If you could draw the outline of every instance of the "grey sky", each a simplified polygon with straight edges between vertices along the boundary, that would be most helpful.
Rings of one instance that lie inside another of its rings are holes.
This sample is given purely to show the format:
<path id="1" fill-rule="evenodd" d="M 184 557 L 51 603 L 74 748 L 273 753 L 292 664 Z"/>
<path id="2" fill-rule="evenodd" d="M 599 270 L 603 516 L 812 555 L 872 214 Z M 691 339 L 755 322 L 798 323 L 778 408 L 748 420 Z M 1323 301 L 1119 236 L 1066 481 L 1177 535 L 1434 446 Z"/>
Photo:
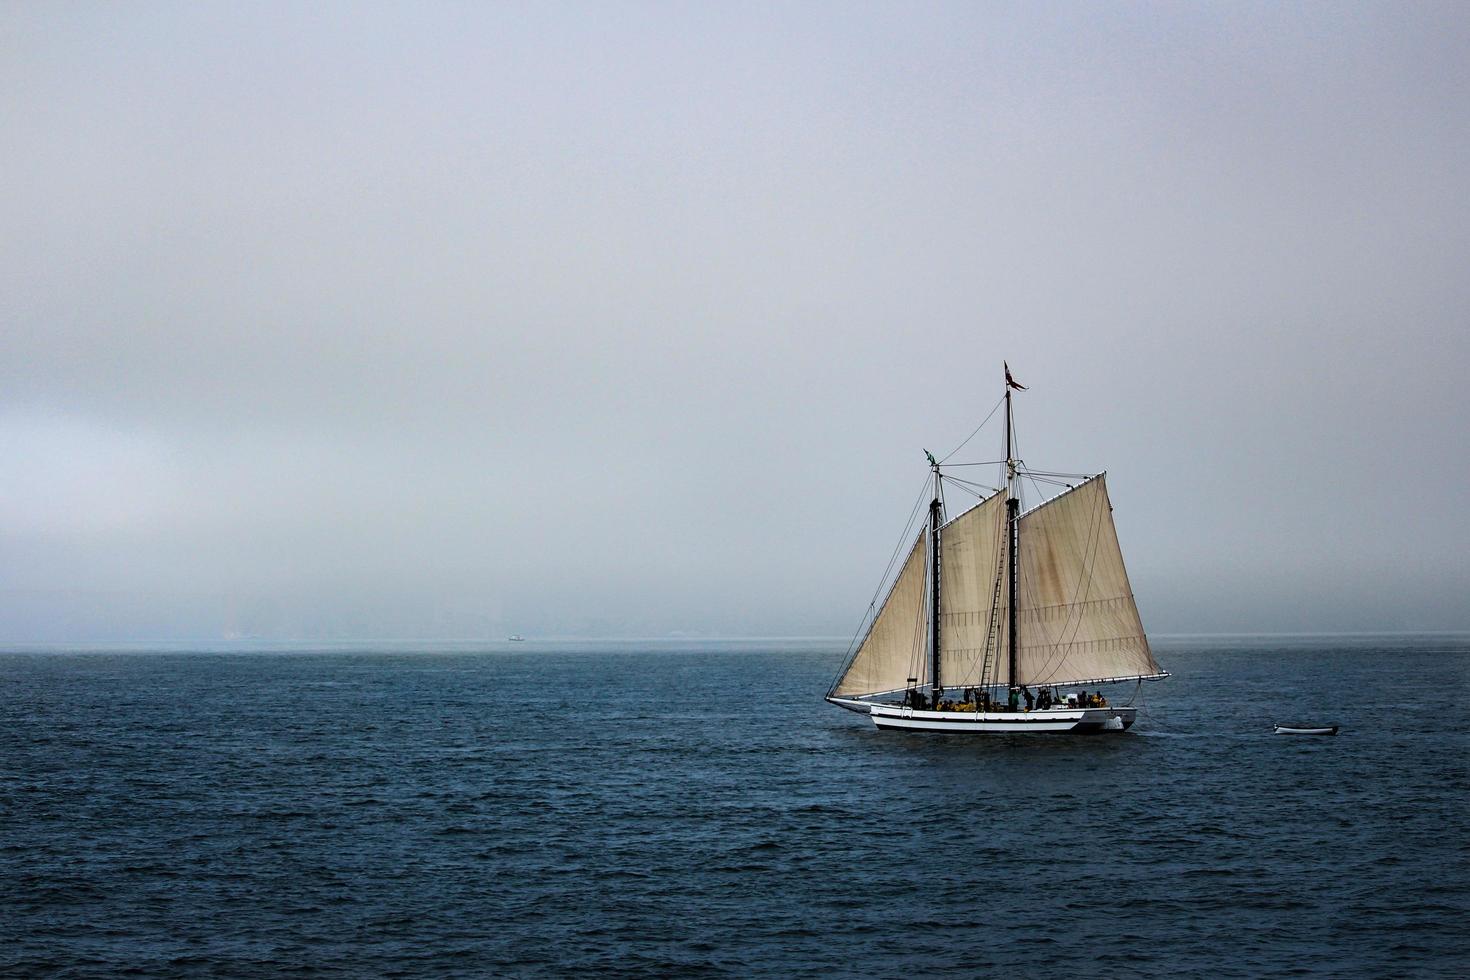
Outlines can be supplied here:
<path id="1" fill-rule="evenodd" d="M 1470 279 L 1470 8 L 1462 4 L 718 4 L 78 5 L 8 4 L 0 21 L 0 641 L 222 636 L 493 636 L 520 633 L 842 633 L 855 627 L 926 470 L 920 449 L 951 450 L 995 403 L 1002 356 L 1025 384 L 1017 418 L 1024 456 L 1043 469 L 1108 470 L 1122 542 L 1146 625 L 1157 631 L 1470 627 L 1470 518 L 1466 517 Z M 998 436 L 983 432 L 971 458 L 994 458 Z"/>

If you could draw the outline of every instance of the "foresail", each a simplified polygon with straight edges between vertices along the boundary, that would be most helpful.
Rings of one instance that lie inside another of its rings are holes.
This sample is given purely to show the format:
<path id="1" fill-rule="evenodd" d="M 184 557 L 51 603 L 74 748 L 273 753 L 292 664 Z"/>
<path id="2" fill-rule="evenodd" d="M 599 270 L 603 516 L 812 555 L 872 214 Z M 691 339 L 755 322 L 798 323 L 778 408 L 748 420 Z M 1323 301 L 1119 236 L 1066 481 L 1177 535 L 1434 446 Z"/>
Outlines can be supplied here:
<path id="1" fill-rule="evenodd" d="M 940 528 L 940 616 L 941 684 L 948 689 L 994 683 L 1005 672 L 1006 644 L 1006 515 L 1005 494 L 999 492 Z"/>
<path id="2" fill-rule="evenodd" d="M 1118 542 L 1104 477 L 1100 475 L 1021 516 L 1018 527 L 1017 675 L 1021 684 L 1056 685 L 1150 676 L 1162 673 L 1149 648 L 1131 590 Z"/>
<path id="3" fill-rule="evenodd" d="M 927 641 L 926 582 L 927 532 L 922 532 L 916 542 L 866 637 L 843 675 L 831 692 L 831 696 L 856 696 L 901 690 L 909 686 L 909 678 L 918 676 L 920 684 L 927 682 L 927 659 L 924 655 Z"/>

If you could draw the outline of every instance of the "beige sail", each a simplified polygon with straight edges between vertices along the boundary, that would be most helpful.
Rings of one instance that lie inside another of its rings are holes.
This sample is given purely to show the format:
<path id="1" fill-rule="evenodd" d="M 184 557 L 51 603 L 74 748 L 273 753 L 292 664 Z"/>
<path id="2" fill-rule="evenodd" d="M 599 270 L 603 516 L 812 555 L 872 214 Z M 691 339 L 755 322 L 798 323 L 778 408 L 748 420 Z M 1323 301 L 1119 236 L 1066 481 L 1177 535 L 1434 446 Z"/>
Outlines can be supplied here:
<path id="1" fill-rule="evenodd" d="M 1029 685 L 1058 685 L 1161 675 L 1162 671 L 1154 660 L 1136 607 L 1118 543 L 1104 477 L 1100 475 L 1021 516 L 1018 528 L 1017 674 L 1020 682 Z M 1001 678 L 1006 681 L 1003 657 Z"/>
<path id="2" fill-rule="evenodd" d="M 940 531 L 940 682 L 947 690 L 993 682 L 998 670 L 1004 674 L 1006 651 L 1006 517 L 1005 494 L 998 493 L 951 521 Z M 992 636 L 992 618 L 999 621 Z M 987 651 L 990 666 L 986 670 Z"/>
<path id="3" fill-rule="evenodd" d="M 926 560 L 928 552 L 927 531 L 920 534 L 867 636 L 841 679 L 831 693 L 835 696 L 856 696 L 901 690 L 909 686 L 909 678 L 918 677 L 920 683 L 927 683 L 927 669 Z"/>

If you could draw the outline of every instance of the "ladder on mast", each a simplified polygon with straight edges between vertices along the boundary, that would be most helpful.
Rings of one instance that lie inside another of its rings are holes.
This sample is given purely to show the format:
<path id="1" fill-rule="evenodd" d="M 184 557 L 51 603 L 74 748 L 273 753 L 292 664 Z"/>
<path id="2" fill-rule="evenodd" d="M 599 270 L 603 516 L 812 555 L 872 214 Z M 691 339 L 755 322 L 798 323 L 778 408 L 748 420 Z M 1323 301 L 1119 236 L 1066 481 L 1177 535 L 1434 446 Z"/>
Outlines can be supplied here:
<path id="1" fill-rule="evenodd" d="M 989 687 L 987 682 L 991 675 L 993 655 L 998 649 L 1000 624 L 999 615 L 1004 582 L 1005 556 L 1000 554 L 995 577 L 995 584 L 990 621 L 990 628 L 985 647 L 980 677 L 980 687 Z"/>

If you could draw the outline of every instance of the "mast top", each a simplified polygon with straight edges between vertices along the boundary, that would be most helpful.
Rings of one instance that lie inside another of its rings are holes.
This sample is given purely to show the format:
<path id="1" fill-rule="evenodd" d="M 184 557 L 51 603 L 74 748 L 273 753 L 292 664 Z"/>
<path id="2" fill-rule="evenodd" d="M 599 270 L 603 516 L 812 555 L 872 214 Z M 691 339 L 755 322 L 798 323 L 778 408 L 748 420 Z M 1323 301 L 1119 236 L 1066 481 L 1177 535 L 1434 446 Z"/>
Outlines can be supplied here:
<path id="1" fill-rule="evenodd" d="M 1014 493 L 1017 468 L 1013 450 L 1014 438 L 1014 427 L 1011 400 L 1012 390 L 1027 390 L 1027 386 L 1022 385 L 1015 381 L 1009 369 L 1007 362 L 1003 361 L 1006 415 L 1005 420 L 1005 479 L 1008 496 L 1014 498 Z"/>
<path id="2" fill-rule="evenodd" d="M 1007 391 L 1011 389 L 1022 390 L 1028 390 L 1028 387 L 1020 384 L 1014 380 L 1009 370 L 1007 362 L 1003 361 L 1003 366 Z"/>

